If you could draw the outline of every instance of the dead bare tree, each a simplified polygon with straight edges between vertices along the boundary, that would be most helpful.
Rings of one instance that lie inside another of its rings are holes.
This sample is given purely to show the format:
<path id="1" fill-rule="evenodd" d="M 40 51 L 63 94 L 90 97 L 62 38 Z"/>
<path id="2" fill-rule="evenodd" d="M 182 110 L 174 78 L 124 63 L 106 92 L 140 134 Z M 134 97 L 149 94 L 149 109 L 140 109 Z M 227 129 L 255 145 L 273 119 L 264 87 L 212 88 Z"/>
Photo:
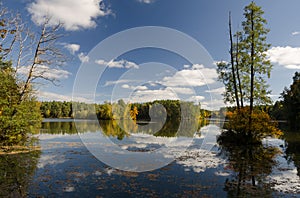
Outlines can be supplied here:
<path id="1" fill-rule="evenodd" d="M 32 63 L 25 67 L 28 71 L 25 78 L 24 84 L 21 90 L 20 97 L 21 101 L 28 91 L 30 91 L 31 83 L 37 79 L 41 79 L 52 82 L 54 84 L 58 83 L 58 79 L 52 78 L 45 74 L 49 71 L 51 67 L 57 67 L 62 65 L 66 61 L 66 57 L 63 53 L 61 49 L 57 46 L 57 41 L 65 35 L 59 33 L 60 27 L 61 29 L 62 24 L 60 23 L 54 26 L 50 26 L 49 21 L 50 23 L 50 17 L 47 18 L 45 18 L 44 23 L 40 26 L 41 30 L 36 37 L 35 47 L 33 49 L 33 53 L 32 57 L 31 62 Z"/>
<path id="2" fill-rule="evenodd" d="M 59 69 L 67 61 L 67 57 L 63 52 L 61 44 L 57 41 L 65 35 L 60 32 L 62 25 L 61 23 L 53 24 L 50 17 L 45 17 L 43 22 L 37 26 L 40 31 L 32 31 L 37 29 L 27 26 L 29 25 L 23 22 L 22 21 L 20 14 L 13 14 L 7 8 L 2 7 L 0 10 L 0 57 L 4 60 L 11 60 L 15 71 L 15 77 L 19 76 L 20 104 L 26 97 L 26 95 L 32 91 L 32 84 L 35 82 L 42 82 L 39 80 L 44 80 L 52 83 L 57 86 L 60 80 L 51 75 L 51 68 Z"/>

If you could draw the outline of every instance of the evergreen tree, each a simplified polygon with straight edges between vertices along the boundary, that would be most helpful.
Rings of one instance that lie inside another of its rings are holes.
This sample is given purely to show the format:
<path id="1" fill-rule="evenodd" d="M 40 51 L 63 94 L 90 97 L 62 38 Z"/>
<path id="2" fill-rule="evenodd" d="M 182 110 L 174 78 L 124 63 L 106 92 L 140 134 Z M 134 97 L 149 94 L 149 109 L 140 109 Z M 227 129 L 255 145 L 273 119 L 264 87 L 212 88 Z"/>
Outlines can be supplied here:
<path id="1" fill-rule="evenodd" d="M 284 112 L 286 116 L 290 126 L 293 129 L 299 129 L 300 127 L 300 72 L 296 72 L 293 78 L 293 83 L 288 90 L 288 88 L 285 88 L 284 92 L 281 94 L 283 98 L 283 106 Z"/>
<path id="2" fill-rule="evenodd" d="M 262 16 L 265 12 L 253 2 L 251 2 L 244 10 L 245 21 L 242 23 L 243 31 L 235 33 L 236 40 L 235 44 L 233 40 L 231 30 L 231 17 L 229 20 L 230 38 L 231 44 L 230 51 L 231 63 L 223 62 L 218 63 L 218 69 L 219 79 L 224 82 L 226 90 L 224 94 L 224 101 L 231 103 L 237 103 L 237 108 L 241 104 L 245 104 L 246 102 L 250 105 L 250 109 L 252 112 L 254 104 L 267 104 L 271 102 L 270 98 L 268 96 L 269 93 L 268 86 L 265 79 L 270 77 L 272 66 L 265 53 L 271 45 L 266 42 L 266 36 L 269 31 L 265 26 L 268 22 Z"/>
<path id="3" fill-rule="evenodd" d="M 22 145 L 26 143 L 29 137 L 29 132 L 35 132 L 35 128 L 37 130 L 41 122 L 40 105 L 33 96 L 31 92 L 27 93 L 21 103 L 19 102 L 20 96 L 20 91 L 21 91 L 14 74 L 14 70 L 11 65 L 11 62 L 4 62 L 0 59 L 0 146 Z"/>

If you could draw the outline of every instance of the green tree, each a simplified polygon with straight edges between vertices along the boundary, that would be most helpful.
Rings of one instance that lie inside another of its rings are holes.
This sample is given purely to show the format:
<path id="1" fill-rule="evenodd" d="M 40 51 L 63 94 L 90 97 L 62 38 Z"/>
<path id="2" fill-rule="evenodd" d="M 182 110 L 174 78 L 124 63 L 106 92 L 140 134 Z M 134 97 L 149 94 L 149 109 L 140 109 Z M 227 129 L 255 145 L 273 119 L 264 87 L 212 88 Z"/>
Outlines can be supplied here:
<path id="1" fill-rule="evenodd" d="M 267 58 L 266 51 L 270 48 L 270 44 L 266 43 L 266 36 L 269 31 L 265 26 L 268 22 L 261 16 L 265 13 L 262 9 L 253 2 L 244 8 L 244 15 L 246 20 L 242 23 L 243 29 L 243 37 L 241 43 L 242 59 L 243 61 L 242 68 L 246 74 L 251 74 L 249 75 L 244 75 L 243 83 L 245 84 L 246 92 L 246 98 L 249 98 L 250 108 L 249 124 L 251 128 L 251 126 L 254 103 L 261 104 L 270 103 L 271 101 L 268 95 L 271 92 L 267 90 L 269 86 L 266 82 L 266 77 L 270 78 L 270 74 L 272 69 L 272 66 L 270 62 Z"/>
<path id="2" fill-rule="evenodd" d="M 65 117 L 70 117 L 71 115 L 71 103 L 69 102 L 64 101 L 62 105 L 62 116 Z"/>
<path id="3" fill-rule="evenodd" d="M 272 69 L 272 66 L 265 53 L 271 45 L 266 42 L 267 34 L 270 31 L 264 26 L 268 23 L 262 16 L 265 12 L 253 2 L 244 8 L 244 15 L 245 19 L 242 23 L 243 31 L 235 33 L 236 43 L 233 41 L 231 29 L 231 18 L 229 18 L 229 30 L 231 44 L 230 51 L 231 63 L 223 62 L 218 63 L 218 69 L 219 79 L 224 82 L 226 90 L 224 94 L 224 101 L 231 103 L 236 103 L 238 108 L 242 104 L 248 103 L 250 106 L 250 112 L 253 111 L 254 104 L 267 104 L 271 102 L 270 98 L 267 96 L 270 92 L 268 89 L 268 85 L 266 82 L 266 78 L 270 78 L 270 74 Z"/>
<path id="4" fill-rule="evenodd" d="M 231 119 L 238 119 L 236 120 L 232 120 L 233 124 L 238 122 L 239 126 L 232 127 L 241 130 L 235 132 L 242 132 L 250 136 L 251 135 L 256 136 L 259 134 L 250 134 L 258 132 L 259 125 L 252 122 L 258 118 L 265 118 L 265 114 L 262 110 L 254 112 L 254 105 L 270 104 L 271 100 L 268 95 L 270 92 L 268 89 L 269 86 L 266 82 L 266 78 L 270 78 L 270 74 L 272 69 L 272 65 L 268 59 L 266 53 L 270 46 L 266 41 L 268 31 L 270 30 L 266 28 L 267 21 L 263 17 L 264 11 L 252 1 L 251 3 L 244 8 L 244 15 L 245 19 L 242 23 L 242 31 L 237 32 L 235 35 L 236 41 L 234 44 L 231 27 L 231 17 L 229 16 L 230 51 L 231 63 L 223 62 L 218 63 L 218 70 L 219 78 L 225 85 L 224 101 L 231 103 L 236 103 L 237 108 L 237 112 L 233 112 L 235 116 L 231 116 Z M 274 135 L 279 134 L 277 130 L 273 131 L 274 127 L 267 127 L 268 131 L 264 131 L 264 136 L 269 135 Z M 249 108 L 243 106 L 245 104 L 249 104 Z M 266 122 L 271 118 L 264 119 Z M 248 119 L 248 123 L 244 122 Z M 239 116 L 240 113 L 244 116 Z"/>
<path id="5" fill-rule="evenodd" d="M 21 103 L 19 101 L 21 91 L 14 74 L 14 70 L 11 65 L 11 62 L 4 62 L 0 59 L 0 146 L 10 146 L 18 144 L 21 145 L 25 144 L 29 138 L 28 133 L 33 132 L 39 127 L 41 120 L 40 108 L 40 104 L 36 100 L 30 93 L 27 93 Z"/>
<path id="6" fill-rule="evenodd" d="M 299 129 L 300 127 L 300 72 L 296 72 L 293 78 L 293 82 L 289 89 L 287 88 L 285 88 L 285 89 L 281 95 L 282 95 L 283 101 L 283 106 L 284 112 L 289 123 L 289 126 L 293 129 Z"/>

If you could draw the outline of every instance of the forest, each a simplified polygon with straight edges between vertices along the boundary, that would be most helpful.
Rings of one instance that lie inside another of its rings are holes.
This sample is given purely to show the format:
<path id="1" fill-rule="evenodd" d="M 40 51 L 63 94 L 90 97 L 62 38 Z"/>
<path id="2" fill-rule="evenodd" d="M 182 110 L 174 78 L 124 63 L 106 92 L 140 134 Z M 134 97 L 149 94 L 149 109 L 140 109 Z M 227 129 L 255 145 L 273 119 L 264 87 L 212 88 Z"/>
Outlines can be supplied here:
<path id="1" fill-rule="evenodd" d="M 128 119 L 147 121 L 154 119 L 159 119 L 165 116 L 167 120 L 178 119 L 202 119 L 210 117 L 211 111 L 206 110 L 202 109 L 200 104 L 195 104 L 192 102 L 188 102 L 176 100 L 157 100 L 152 102 L 140 103 L 125 103 L 122 99 L 117 102 L 113 103 L 106 102 L 102 104 L 90 104 L 79 102 L 73 102 L 47 101 L 41 102 L 40 110 L 43 118 L 66 118 L 87 119 L 91 119 L 96 115 L 99 120 L 105 120 Z M 150 114 L 152 114 L 150 119 Z"/>

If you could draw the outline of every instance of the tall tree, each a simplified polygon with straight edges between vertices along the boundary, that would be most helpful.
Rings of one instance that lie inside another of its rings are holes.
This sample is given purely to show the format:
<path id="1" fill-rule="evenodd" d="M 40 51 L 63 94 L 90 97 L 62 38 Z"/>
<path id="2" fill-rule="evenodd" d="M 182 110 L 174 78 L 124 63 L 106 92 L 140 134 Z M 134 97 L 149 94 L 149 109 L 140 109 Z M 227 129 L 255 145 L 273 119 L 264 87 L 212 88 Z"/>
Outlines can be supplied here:
<path id="1" fill-rule="evenodd" d="M 265 26 L 268 22 L 262 16 L 264 13 L 262 9 L 253 2 L 251 2 L 244 10 L 245 21 L 242 24 L 243 30 L 235 33 L 236 40 L 235 44 L 232 40 L 231 29 L 231 19 L 229 19 L 229 26 L 231 46 L 230 45 L 231 65 L 224 62 L 219 63 L 218 66 L 219 79 L 224 82 L 226 90 L 224 94 L 225 98 L 225 101 L 232 103 L 239 101 L 247 102 L 250 106 L 250 109 L 253 109 L 254 104 L 264 104 L 272 102 L 268 96 L 270 92 L 265 79 L 270 77 L 272 66 L 265 53 L 271 45 L 266 42 L 266 36 L 269 31 Z M 237 94 L 238 98 L 235 98 Z"/>
<path id="2" fill-rule="evenodd" d="M 240 108 L 240 104 L 239 100 L 237 84 L 236 75 L 235 63 L 234 50 L 234 45 L 232 32 L 231 17 L 231 12 L 229 12 L 229 28 L 230 44 L 230 50 L 231 64 L 231 68 L 232 78 L 234 89 L 234 93 L 237 106 L 238 110 Z"/>
<path id="3" fill-rule="evenodd" d="M 261 16 L 265 13 L 262 9 L 253 2 L 252 2 L 247 6 L 245 7 L 244 12 L 245 21 L 242 22 L 243 30 L 243 39 L 241 45 L 241 50 L 243 54 L 243 58 L 242 67 L 248 75 L 244 76 L 244 83 L 248 85 L 249 89 L 247 91 L 249 100 L 250 110 L 249 124 L 251 127 L 252 117 L 251 115 L 253 111 L 254 103 L 255 101 L 257 104 L 264 103 L 268 103 L 271 101 L 268 95 L 271 92 L 267 90 L 269 86 L 267 85 L 266 81 L 266 77 L 270 77 L 272 66 L 270 62 L 267 58 L 266 52 L 270 46 L 266 41 L 266 36 L 269 31 L 265 26 L 268 22 Z"/>

